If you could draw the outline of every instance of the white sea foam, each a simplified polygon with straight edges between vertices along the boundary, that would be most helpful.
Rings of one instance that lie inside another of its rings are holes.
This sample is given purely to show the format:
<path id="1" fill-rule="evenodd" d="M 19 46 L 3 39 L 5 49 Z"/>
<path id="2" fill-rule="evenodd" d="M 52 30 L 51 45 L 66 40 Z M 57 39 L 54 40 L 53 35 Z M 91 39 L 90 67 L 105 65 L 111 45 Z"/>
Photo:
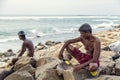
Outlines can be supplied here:
<path id="1" fill-rule="evenodd" d="M 30 19 L 37 20 L 44 18 L 51 18 L 49 19 L 53 18 L 58 19 L 71 18 L 110 18 L 115 19 L 120 17 L 116 16 L 0 16 L 0 19 L 3 20 L 26 20 Z"/>
<path id="2" fill-rule="evenodd" d="M 97 19 L 92 21 L 101 21 L 104 22 L 102 21 L 108 22 L 112 22 L 110 21 L 117 22 L 120 20 L 115 20 L 103 19 Z"/>
<path id="3" fill-rule="evenodd" d="M 5 42 L 17 40 L 20 38 L 14 37 L 12 35 L 12 37 L 1 39 L 0 38 L 0 42 Z"/>
<path id="4" fill-rule="evenodd" d="M 113 22 L 109 22 L 111 23 L 104 23 L 93 25 L 92 26 L 93 29 L 102 28 L 107 27 L 107 28 L 111 27 L 112 28 L 114 26 L 118 26 L 120 24 L 116 24 Z"/>
<path id="5" fill-rule="evenodd" d="M 46 34 L 35 29 L 31 29 L 33 30 L 30 30 L 30 33 L 35 36 L 45 36 L 47 33 Z"/>

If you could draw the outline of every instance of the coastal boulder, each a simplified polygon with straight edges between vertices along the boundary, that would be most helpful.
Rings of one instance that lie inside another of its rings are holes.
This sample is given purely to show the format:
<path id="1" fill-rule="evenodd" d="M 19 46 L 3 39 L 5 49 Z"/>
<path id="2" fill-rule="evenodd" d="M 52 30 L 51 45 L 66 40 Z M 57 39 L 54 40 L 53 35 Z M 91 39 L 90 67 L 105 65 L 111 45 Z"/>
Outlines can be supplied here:
<path id="1" fill-rule="evenodd" d="M 10 50 L 6 50 L 8 51 L 2 54 L 6 57 L 14 56 L 16 54 L 12 52 L 14 51 L 12 49 L 8 49 Z"/>
<path id="2" fill-rule="evenodd" d="M 118 62 L 116 62 L 115 67 L 115 69 L 116 75 L 120 76 L 120 61 Z"/>
<path id="3" fill-rule="evenodd" d="M 41 69 L 41 71 L 40 71 L 38 76 L 36 76 L 36 80 L 63 80 L 63 78 L 58 76 L 56 70 L 54 69 L 43 69 L 45 70 Z"/>
<path id="4" fill-rule="evenodd" d="M 48 47 L 47 49 L 43 49 L 35 52 L 35 56 L 33 56 L 37 59 L 44 57 L 53 57 L 58 58 L 58 55 L 62 46 L 63 46 L 63 43 L 59 43 L 61 44 L 58 44 L 54 46 Z"/>
<path id="5" fill-rule="evenodd" d="M 36 80 L 60 80 L 58 75 L 57 74 L 56 70 L 53 70 L 57 68 L 55 67 L 60 63 L 58 62 L 60 61 L 53 58 L 49 58 L 51 57 L 47 58 L 49 57 L 45 58 L 42 58 L 38 60 L 37 64 L 37 68 L 35 72 L 35 76 Z"/>
<path id="6" fill-rule="evenodd" d="M 108 75 L 101 75 L 100 77 L 94 78 L 89 78 L 83 80 L 120 80 L 120 76 Z"/>
<path id="7" fill-rule="evenodd" d="M 38 67 L 46 64 L 50 64 L 48 63 L 52 64 L 52 63 L 56 65 L 59 64 L 60 60 L 56 58 L 48 57 L 45 57 L 38 59 L 36 65 Z"/>
<path id="8" fill-rule="evenodd" d="M 73 72 L 73 68 L 71 64 L 67 65 L 66 63 L 62 62 L 57 66 L 56 70 L 57 68 L 57 73 L 59 76 L 63 75 L 64 80 L 75 80 L 72 73 Z"/>
<path id="9" fill-rule="evenodd" d="M 115 62 L 111 60 L 111 56 L 115 54 L 114 53 L 110 51 L 103 51 L 101 52 L 100 61 L 100 65 L 99 70 L 101 74 L 105 74 L 108 75 L 113 74 L 114 70 L 113 72 L 115 66 Z"/>
<path id="10" fill-rule="evenodd" d="M 45 45 L 50 46 L 51 46 L 61 43 L 61 42 L 49 41 L 48 40 L 45 44 Z"/>
<path id="11" fill-rule="evenodd" d="M 22 71 L 26 71 L 29 72 L 33 77 L 35 74 L 35 68 L 33 68 L 30 64 L 26 64 L 28 65 L 24 66 L 18 70 L 19 72 Z"/>
<path id="12" fill-rule="evenodd" d="M 13 73 L 4 79 L 5 80 L 34 80 L 33 76 L 28 72 L 26 71 L 17 71 Z"/>
<path id="13" fill-rule="evenodd" d="M 25 65 L 30 64 L 34 67 L 36 67 L 36 60 L 34 58 L 28 57 L 20 57 L 18 61 L 16 62 L 14 66 L 14 70 L 16 71 L 23 67 L 23 66 L 27 66 Z"/>
<path id="14" fill-rule="evenodd" d="M 40 43 L 35 47 L 36 52 L 38 50 L 46 49 L 47 48 L 44 44 Z"/>
<path id="15" fill-rule="evenodd" d="M 73 72 L 73 67 L 70 63 L 69 65 L 63 62 L 57 66 L 57 72 L 59 76 L 62 75 L 63 75 L 64 80 L 83 80 L 90 76 L 90 74 L 88 70 L 86 69 L 82 69 L 78 72 Z"/>

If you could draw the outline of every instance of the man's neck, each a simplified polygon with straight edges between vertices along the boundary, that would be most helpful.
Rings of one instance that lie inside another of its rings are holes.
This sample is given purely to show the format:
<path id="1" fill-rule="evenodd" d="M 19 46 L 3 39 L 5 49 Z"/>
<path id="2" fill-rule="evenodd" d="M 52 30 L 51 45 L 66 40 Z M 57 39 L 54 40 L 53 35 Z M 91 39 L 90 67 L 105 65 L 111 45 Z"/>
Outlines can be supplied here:
<path id="1" fill-rule="evenodd" d="M 27 40 L 25 39 L 27 38 L 23 39 L 23 41 Z"/>

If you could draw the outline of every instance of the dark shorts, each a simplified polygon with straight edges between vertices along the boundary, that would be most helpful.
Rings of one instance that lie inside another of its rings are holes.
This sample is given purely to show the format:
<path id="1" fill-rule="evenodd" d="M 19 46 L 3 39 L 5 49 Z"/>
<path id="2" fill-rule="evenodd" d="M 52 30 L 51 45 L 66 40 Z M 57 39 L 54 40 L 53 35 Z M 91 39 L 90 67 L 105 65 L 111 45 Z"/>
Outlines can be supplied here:
<path id="1" fill-rule="evenodd" d="M 72 50 L 72 56 L 81 64 L 82 64 L 90 60 L 91 58 L 92 60 L 92 56 L 89 55 L 85 53 L 83 53 L 79 50 L 77 48 L 74 48 L 73 52 Z M 96 60 L 96 62 L 98 65 L 99 67 L 99 60 Z"/>

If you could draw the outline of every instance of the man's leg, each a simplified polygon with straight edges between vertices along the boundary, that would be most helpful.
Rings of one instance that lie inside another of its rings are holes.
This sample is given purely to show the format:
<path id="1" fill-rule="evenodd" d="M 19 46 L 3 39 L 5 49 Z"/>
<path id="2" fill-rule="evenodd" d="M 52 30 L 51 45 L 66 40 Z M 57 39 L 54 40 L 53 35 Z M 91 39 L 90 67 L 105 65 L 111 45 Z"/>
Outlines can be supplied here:
<path id="1" fill-rule="evenodd" d="M 12 61 L 13 66 L 18 60 L 20 58 L 13 58 Z"/>
<path id="2" fill-rule="evenodd" d="M 73 49 L 74 51 L 74 47 L 72 45 L 68 45 L 66 48 L 66 49 L 70 54 L 67 55 L 69 60 L 71 60 L 73 55 L 72 54 Z M 72 55 L 72 56 L 71 57 L 71 55 Z"/>
<path id="3" fill-rule="evenodd" d="M 4 80 L 6 77 L 14 72 L 14 70 L 10 69 L 12 70 L 7 71 L 3 71 L 0 75 L 0 80 Z"/>

